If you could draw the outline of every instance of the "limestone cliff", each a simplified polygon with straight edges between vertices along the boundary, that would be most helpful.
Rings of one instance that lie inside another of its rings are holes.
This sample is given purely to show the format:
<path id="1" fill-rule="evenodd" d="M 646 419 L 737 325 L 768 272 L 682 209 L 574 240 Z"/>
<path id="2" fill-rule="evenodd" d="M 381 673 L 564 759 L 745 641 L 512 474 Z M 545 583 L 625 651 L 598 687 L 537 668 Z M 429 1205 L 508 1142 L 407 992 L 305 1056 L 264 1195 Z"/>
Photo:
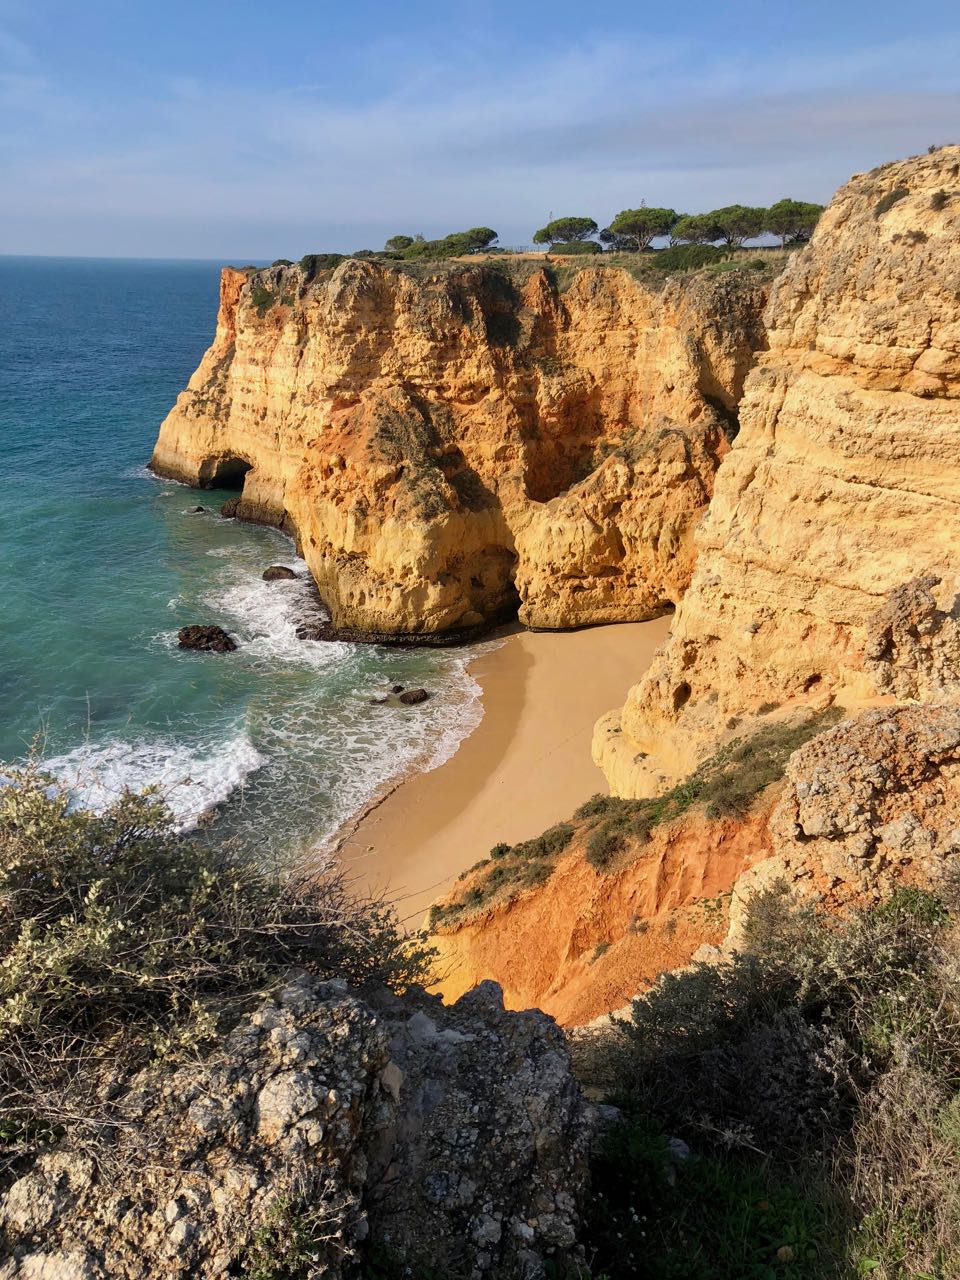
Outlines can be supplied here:
<path id="1" fill-rule="evenodd" d="M 572 269 L 565 289 L 537 259 L 417 267 L 353 260 L 313 275 L 300 266 L 223 273 L 216 338 L 161 429 L 151 464 L 156 473 L 198 485 L 242 485 L 238 515 L 284 526 L 295 535 L 337 627 L 371 635 L 461 635 L 517 607 L 528 626 L 553 628 L 648 617 L 678 602 L 693 569 L 693 528 L 709 499 L 754 352 L 763 345 L 764 284 L 756 272 L 734 272 L 642 283 L 621 267 Z"/>
<path id="2" fill-rule="evenodd" d="M 919 611 L 934 628 L 954 613 L 960 567 L 960 305 L 960 147 L 949 147 L 856 176 L 836 194 L 807 249 L 795 256 L 773 290 L 766 317 L 769 345 L 746 382 L 739 437 L 720 469 L 710 511 L 698 530 L 698 565 L 667 645 L 622 709 L 599 723 L 593 753 L 618 795 L 653 795 L 715 747 L 729 719 L 753 714 L 765 704 L 839 699 L 846 707 L 908 687 L 909 677 L 883 675 L 912 649 L 918 661 L 924 642 L 907 621 L 896 638 L 883 616 L 888 594 L 923 573 L 928 603 Z M 916 687 L 944 688 L 944 674 L 928 670 L 912 681 Z"/>

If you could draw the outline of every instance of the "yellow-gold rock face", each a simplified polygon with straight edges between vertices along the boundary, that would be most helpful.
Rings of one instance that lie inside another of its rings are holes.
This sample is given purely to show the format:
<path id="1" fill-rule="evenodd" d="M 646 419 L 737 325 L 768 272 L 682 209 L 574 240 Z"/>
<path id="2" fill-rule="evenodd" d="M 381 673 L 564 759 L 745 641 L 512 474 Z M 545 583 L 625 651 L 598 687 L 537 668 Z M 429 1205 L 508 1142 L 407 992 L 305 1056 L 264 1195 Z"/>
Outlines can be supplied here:
<path id="1" fill-rule="evenodd" d="M 767 291 L 754 271 L 643 282 L 619 267 L 549 268 L 537 259 L 408 265 L 355 260 L 310 275 L 310 265 L 223 271 L 216 338 L 161 429 L 151 464 L 156 473 L 196 485 L 241 484 L 238 515 L 282 526 L 294 534 L 337 626 L 372 635 L 424 636 L 467 633 L 516 608 L 529 626 L 551 628 L 647 618 L 678 602 L 689 581 L 694 561 L 693 529 L 710 497 L 753 354 L 765 341 L 761 318 Z"/>
<path id="2" fill-rule="evenodd" d="M 697 531 L 697 567 L 665 648 L 620 711 L 600 720 L 593 751 L 616 794 L 650 796 L 695 765 L 737 721 L 770 704 L 836 699 L 849 707 L 896 691 L 945 693 L 943 663 L 912 631 L 934 628 L 955 648 L 953 617 L 960 570 L 960 147 L 948 147 L 854 177 L 834 198 L 811 241 L 773 286 L 766 318 L 769 346 L 746 381 L 738 438 L 720 468 L 709 512 Z M 918 671 L 884 675 L 884 648 L 897 639 L 901 654 L 916 649 Z"/>

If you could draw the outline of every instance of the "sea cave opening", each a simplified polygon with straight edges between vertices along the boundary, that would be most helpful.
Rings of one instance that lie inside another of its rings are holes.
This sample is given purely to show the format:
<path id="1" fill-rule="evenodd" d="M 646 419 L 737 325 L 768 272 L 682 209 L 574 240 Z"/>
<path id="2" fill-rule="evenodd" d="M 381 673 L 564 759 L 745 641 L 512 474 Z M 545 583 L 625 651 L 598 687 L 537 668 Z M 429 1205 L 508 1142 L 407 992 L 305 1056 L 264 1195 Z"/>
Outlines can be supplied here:
<path id="1" fill-rule="evenodd" d="M 200 483 L 203 488 L 214 488 L 239 492 L 243 490 L 246 475 L 253 468 L 251 463 L 237 456 L 229 455 L 208 459 L 202 464 L 200 470 Z"/>

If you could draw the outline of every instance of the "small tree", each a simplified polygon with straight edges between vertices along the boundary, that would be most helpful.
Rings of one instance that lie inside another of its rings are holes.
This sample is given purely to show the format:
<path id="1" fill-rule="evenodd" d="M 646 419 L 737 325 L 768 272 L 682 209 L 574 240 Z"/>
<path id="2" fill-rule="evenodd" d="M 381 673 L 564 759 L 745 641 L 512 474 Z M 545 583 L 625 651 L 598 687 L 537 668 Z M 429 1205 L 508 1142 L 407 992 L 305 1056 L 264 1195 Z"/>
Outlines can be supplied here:
<path id="1" fill-rule="evenodd" d="M 608 250 L 616 252 L 625 251 L 630 251 L 635 247 L 632 238 L 616 233 L 610 228 L 604 228 L 599 233 L 599 240 Z"/>
<path id="2" fill-rule="evenodd" d="M 723 231 L 710 214 L 698 214 L 681 216 L 671 230 L 671 237 L 674 242 L 681 242 L 700 245 L 713 243 L 723 237 Z"/>
<path id="3" fill-rule="evenodd" d="M 392 253 L 401 253 L 415 243 L 413 237 L 406 235 L 396 235 L 387 239 L 384 246 L 385 250 Z"/>
<path id="4" fill-rule="evenodd" d="M 785 198 L 777 202 L 766 211 L 763 230 L 779 236 L 783 246 L 789 241 L 803 241 L 809 239 L 823 211 L 822 205 Z"/>
<path id="5" fill-rule="evenodd" d="M 677 213 L 674 209 L 659 207 L 641 208 L 624 210 L 617 214 L 610 224 L 609 231 L 626 238 L 634 249 L 641 251 L 647 248 L 655 237 L 667 235 L 677 220 Z"/>
<path id="6" fill-rule="evenodd" d="M 598 232 L 598 225 L 593 219 L 586 217 L 568 216 L 554 219 L 534 233 L 532 241 L 536 244 L 549 244 L 588 240 Z"/>
<path id="7" fill-rule="evenodd" d="M 489 249 L 498 238 L 498 233 L 488 227 L 474 227 L 463 233 L 472 251 L 477 252 Z"/>
<path id="8" fill-rule="evenodd" d="M 720 229 L 720 238 L 731 248 L 740 248 L 745 240 L 760 236 L 767 213 L 767 209 L 737 205 L 731 205 L 713 211 L 705 216 Z"/>

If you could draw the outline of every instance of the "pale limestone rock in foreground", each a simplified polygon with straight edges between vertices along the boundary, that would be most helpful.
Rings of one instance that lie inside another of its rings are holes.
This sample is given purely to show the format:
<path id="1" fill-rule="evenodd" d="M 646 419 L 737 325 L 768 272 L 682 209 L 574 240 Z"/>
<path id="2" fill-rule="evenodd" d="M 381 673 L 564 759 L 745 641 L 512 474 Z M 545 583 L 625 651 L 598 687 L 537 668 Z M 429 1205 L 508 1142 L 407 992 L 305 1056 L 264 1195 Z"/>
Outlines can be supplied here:
<path id="1" fill-rule="evenodd" d="M 573 1252 L 593 1121 L 571 1072 L 562 1033 L 544 1013 L 505 1013 L 499 987 L 486 982 L 451 1008 L 423 995 L 358 997 L 340 983 L 294 982 L 239 1024 L 207 1062 L 134 1082 L 120 1104 L 118 1142 L 102 1150 L 100 1164 L 68 1149 L 41 1158 L 0 1200 L 0 1220 L 7 1261 L 0 1265 L 0 1280 L 149 1280 L 160 1275 L 232 1275 L 263 1239 L 281 1238 L 299 1213 L 316 1241 L 317 1275 L 347 1277 L 368 1235 L 401 1263 L 492 1280 L 542 1279 L 547 1258 Z"/>

